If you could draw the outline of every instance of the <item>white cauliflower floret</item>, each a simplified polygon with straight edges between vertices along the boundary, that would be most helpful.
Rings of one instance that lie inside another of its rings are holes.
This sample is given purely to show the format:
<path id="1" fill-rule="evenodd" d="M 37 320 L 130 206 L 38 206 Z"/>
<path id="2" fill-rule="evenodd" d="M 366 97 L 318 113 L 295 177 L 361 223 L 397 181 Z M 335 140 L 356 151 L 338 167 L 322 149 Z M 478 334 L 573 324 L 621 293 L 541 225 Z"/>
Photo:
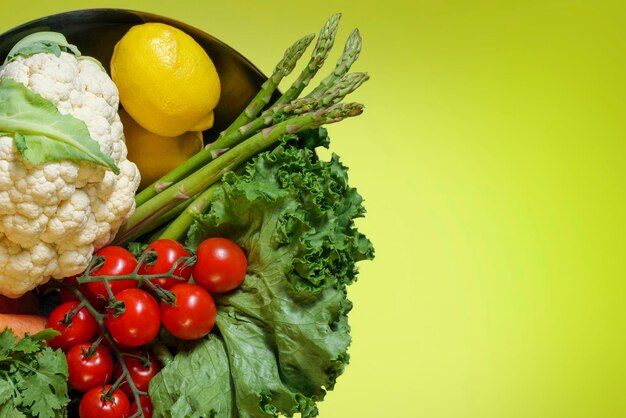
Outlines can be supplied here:
<path id="1" fill-rule="evenodd" d="M 17 297 L 52 278 L 59 279 L 81 273 L 91 260 L 93 252 L 111 242 L 120 227 L 135 209 L 134 195 L 141 179 L 137 167 L 128 160 L 122 124 L 118 115 L 119 98 L 117 87 L 97 63 L 89 59 L 78 58 L 73 54 L 62 52 L 60 56 L 44 53 L 16 58 L 0 70 L 0 79 L 9 78 L 21 83 L 54 104 L 62 114 L 69 114 L 85 122 L 92 138 L 98 142 L 102 152 L 112 158 L 120 170 L 119 176 L 101 166 L 89 163 L 65 161 L 34 165 L 22 159 L 10 136 L 0 136 L 0 294 L 10 297 Z"/>

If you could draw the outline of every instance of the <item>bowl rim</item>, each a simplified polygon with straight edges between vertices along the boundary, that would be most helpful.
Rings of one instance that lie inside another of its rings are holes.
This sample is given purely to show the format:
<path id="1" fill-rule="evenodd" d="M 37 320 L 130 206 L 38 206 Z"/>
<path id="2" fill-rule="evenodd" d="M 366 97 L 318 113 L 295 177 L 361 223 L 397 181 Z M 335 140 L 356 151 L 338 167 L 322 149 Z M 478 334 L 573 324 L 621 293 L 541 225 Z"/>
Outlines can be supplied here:
<path id="1" fill-rule="evenodd" d="M 58 19 L 83 14 L 97 15 L 98 13 L 109 12 L 129 13 L 139 17 L 144 21 L 146 17 L 152 21 L 164 21 L 173 23 L 175 27 L 187 29 L 192 32 L 196 32 L 229 50 L 240 58 L 265 81 L 269 77 L 264 73 L 253 63 L 245 56 L 222 40 L 200 28 L 189 24 L 183 21 L 167 16 L 135 9 L 117 8 L 96 7 L 94 8 L 80 8 L 38 17 L 8 29 L 0 33 L 0 42 L 13 35 L 18 35 L 40 23 L 44 23 L 49 19 Z M 194 34 L 186 32 L 193 37 Z M 5 56 L 0 56 L 3 61 Z"/>

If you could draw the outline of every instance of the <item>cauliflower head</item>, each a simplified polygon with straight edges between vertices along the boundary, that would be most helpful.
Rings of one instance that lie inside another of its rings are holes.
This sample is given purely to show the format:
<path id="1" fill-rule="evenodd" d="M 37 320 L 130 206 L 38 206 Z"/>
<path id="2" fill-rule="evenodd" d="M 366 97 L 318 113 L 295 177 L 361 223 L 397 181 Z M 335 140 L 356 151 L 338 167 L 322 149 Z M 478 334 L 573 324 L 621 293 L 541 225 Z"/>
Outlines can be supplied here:
<path id="1" fill-rule="evenodd" d="M 140 181 L 139 172 L 135 164 L 128 160 L 122 124 L 118 115 L 119 97 L 117 88 L 108 75 L 96 61 L 62 51 L 59 56 L 49 53 L 40 53 L 24 57 L 17 57 L 0 69 L 0 79 L 9 78 L 22 84 L 54 104 L 62 114 L 69 114 L 85 122 L 91 137 L 98 142 L 102 152 L 112 158 L 121 172 L 117 175 L 104 167 L 85 162 L 60 161 L 34 165 L 22 159 L 11 136 L 0 136 L 0 294 L 15 298 L 53 278 L 59 279 L 81 273 L 91 260 L 93 252 L 111 242 L 120 227 L 135 209 L 135 193 Z"/>

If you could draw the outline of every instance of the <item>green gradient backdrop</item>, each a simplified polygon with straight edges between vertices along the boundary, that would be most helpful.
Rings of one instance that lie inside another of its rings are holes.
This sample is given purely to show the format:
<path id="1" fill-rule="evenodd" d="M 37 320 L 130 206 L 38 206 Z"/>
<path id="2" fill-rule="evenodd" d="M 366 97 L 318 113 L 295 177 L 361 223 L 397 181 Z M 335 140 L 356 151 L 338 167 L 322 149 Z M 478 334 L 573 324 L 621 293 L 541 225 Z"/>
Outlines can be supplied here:
<path id="1" fill-rule="evenodd" d="M 377 246 L 377 261 L 362 265 L 360 280 L 349 293 L 356 305 L 351 317 L 354 339 L 351 365 L 320 409 L 323 418 L 367 417 L 488 418 L 609 418 L 626 416 L 626 259 L 625 182 L 626 8 L 616 1 L 417 1 L 303 2 L 205 1 L 178 0 L 170 3 L 147 1 L 45 1 L 2 0 L 0 31 L 45 14 L 86 7 L 123 7 L 165 14 L 203 29 L 233 46 L 268 74 L 286 46 L 302 34 L 317 30 L 328 15 L 338 10 L 344 13 L 341 40 L 357 25 L 364 35 L 364 51 L 356 69 L 369 71 L 373 78 L 355 97 L 368 105 L 364 116 L 330 128 L 334 149 L 350 167 L 351 181 L 365 197 L 369 216 L 359 224 Z"/>

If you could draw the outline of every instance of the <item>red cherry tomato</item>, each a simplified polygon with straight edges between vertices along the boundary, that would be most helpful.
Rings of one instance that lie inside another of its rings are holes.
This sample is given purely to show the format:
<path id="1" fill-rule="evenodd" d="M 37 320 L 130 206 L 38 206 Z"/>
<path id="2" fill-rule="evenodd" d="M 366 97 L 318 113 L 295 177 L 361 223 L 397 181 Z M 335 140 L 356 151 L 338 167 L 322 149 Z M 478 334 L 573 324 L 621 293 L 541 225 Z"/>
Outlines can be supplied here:
<path id="1" fill-rule="evenodd" d="M 196 252 L 197 258 L 197 263 L 193 266 L 192 274 L 194 281 L 211 293 L 222 293 L 230 291 L 240 286 L 244 279 L 247 269 L 247 261 L 246 256 L 242 249 L 236 244 L 228 239 L 215 237 L 207 239 L 200 244 Z"/>
<path id="2" fill-rule="evenodd" d="M 157 274 L 163 274 L 169 272 L 178 261 L 178 266 L 174 271 L 174 275 L 184 278 L 188 280 L 191 275 L 191 266 L 183 268 L 182 264 L 179 260 L 184 257 L 189 257 L 190 255 L 180 243 L 174 240 L 168 239 L 160 239 L 150 244 L 145 251 L 151 250 L 155 252 L 157 257 L 154 263 L 149 265 L 144 263 L 139 270 L 140 274 L 148 275 Z M 183 281 L 173 278 L 159 278 L 150 281 L 164 289 L 170 289 L 173 285 L 184 283 Z"/>
<path id="3" fill-rule="evenodd" d="M 161 321 L 159 306 L 155 299 L 148 293 L 140 289 L 131 288 L 123 290 L 115 296 L 116 300 L 124 303 L 124 312 L 116 318 L 114 310 L 109 309 L 105 324 L 114 339 L 127 346 L 136 347 L 146 344 L 155 338 L 159 333 Z"/>
<path id="4" fill-rule="evenodd" d="M 97 387 L 92 389 L 85 394 L 81 400 L 79 406 L 79 414 L 80 418 L 126 418 L 130 416 L 130 403 L 128 397 L 119 389 L 115 390 L 108 399 L 105 395 L 111 387 L 110 385 Z"/>
<path id="5" fill-rule="evenodd" d="M 94 341 L 99 332 L 99 326 L 94 318 L 84 306 L 75 313 L 68 324 L 64 323 L 66 317 L 78 307 L 80 303 L 76 301 L 64 302 L 52 311 L 47 321 L 46 328 L 51 328 L 56 330 L 62 334 L 50 339 L 48 343 L 54 349 L 60 348 L 64 351 L 68 351 L 74 345 L 81 343 Z"/>
<path id="6" fill-rule="evenodd" d="M 145 418 L 152 418 L 153 414 L 153 406 L 150 397 L 146 395 L 140 395 L 140 400 L 143 413 Z M 133 402 L 131 405 L 130 412 L 131 416 L 138 412 L 137 403 Z"/>
<path id="7" fill-rule="evenodd" d="M 201 287 L 194 284 L 179 284 L 169 290 L 176 296 L 176 301 L 174 305 L 169 305 L 161 301 L 161 313 L 163 324 L 168 331 L 173 335 L 181 339 L 188 340 L 198 339 L 205 336 L 210 332 L 214 325 L 216 317 L 216 307 L 212 298 L 208 292 Z"/>
<path id="8" fill-rule="evenodd" d="M 132 356 L 124 355 L 124 362 L 129 372 L 130 377 L 138 390 L 143 392 L 147 392 L 151 379 L 160 371 L 161 366 L 157 359 L 149 352 L 134 351 L 129 353 Z M 128 383 L 124 382 L 120 387 L 131 399 L 133 395 L 132 391 Z M 121 364 L 117 362 L 114 372 L 114 377 L 116 380 L 122 375 L 123 371 Z M 134 356 L 140 356 L 145 358 L 143 360 Z"/>
<path id="9" fill-rule="evenodd" d="M 133 272 L 137 265 L 137 261 L 133 255 L 127 250 L 121 247 L 115 246 L 108 246 L 97 251 L 94 255 L 105 257 L 105 263 L 90 275 L 95 276 L 117 276 L 129 274 Z M 125 289 L 132 288 L 136 288 L 139 283 L 135 280 L 112 280 L 109 284 L 114 295 Z M 106 298 L 110 297 L 103 282 L 88 282 L 88 288 L 94 295 Z"/>
<path id="10" fill-rule="evenodd" d="M 77 276 L 73 276 L 68 278 L 63 279 L 63 283 L 70 285 L 76 285 L 76 287 L 88 301 L 96 310 L 101 311 L 106 305 L 106 300 L 95 295 L 90 291 L 87 283 L 77 284 Z M 78 298 L 69 290 L 62 288 L 61 287 L 59 295 L 62 302 L 73 301 L 78 301 Z"/>
<path id="11" fill-rule="evenodd" d="M 71 387 L 82 392 L 86 392 L 95 387 L 102 386 L 108 382 L 113 374 L 113 360 L 108 350 L 100 344 L 95 351 L 90 357 L 86 357 L 85 355 L 91 347 L 91 343 L 82 343 L 74 346 L 69 350 L 66 356 L 68 367 L 68 382 Z"/>

